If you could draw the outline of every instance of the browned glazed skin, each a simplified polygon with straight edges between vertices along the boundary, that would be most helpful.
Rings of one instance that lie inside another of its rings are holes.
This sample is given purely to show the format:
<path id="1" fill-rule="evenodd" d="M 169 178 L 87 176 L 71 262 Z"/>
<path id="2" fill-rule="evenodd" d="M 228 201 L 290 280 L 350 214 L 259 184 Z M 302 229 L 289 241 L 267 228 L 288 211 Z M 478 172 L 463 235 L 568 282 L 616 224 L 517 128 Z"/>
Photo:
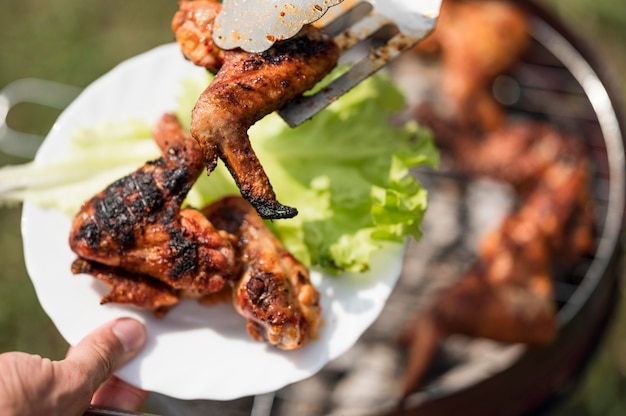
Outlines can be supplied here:
<path id="1" fill-rule="evenodd" d="M 191 133 L 201 146 L 209 175 L 215 167 L 218 159 L 222 159 L 234 178 L 244 198 L 252 204 L 263 219 L 291 218 L 297 214 L 297 210 L 279 203 L 268 178 L 250 143 L 247 132 L 250 126 L 266 115 L 279 109 L 299 95 L 310 89 L 335 67 L 339 56 L 339 49 L 331 38 L 312 26 L 306 26 L 295 38 L 278 42 L 271 49 L 258 54 L 246 52 L 240 49 L 225 51 L 216 59 L 207 59 L 211 64 L 202 66 L 218 71 L 213 81 L 201 95 L 192 113 Z M 212 1 L 196 1 L 191 5 L 181 2 L 181 10 L 175 15 L 172 26 L 185 57 L 201 64 L 206 60 L 198 56 L 198 50 L 205 50 L 211 57 L 215 57 L 216 46 L 212 44 L 212 21 L 194 18 L 202 8 L 211 9 L 205 15 L 214 17 L 219 4 Z M 193 7 L 195 14 L 183 11 Z"/>
<path id="2" fill-rule="evenodd" d="M 279 348 L 289 350 L 301 347 L 308 341 L 316 336 L 321 320 L 321 311 L 318 292 L 310 282 L 308 269 L 290 254 L 264 224 L 252 206 L 241 197 L 227 197 L 203 209 L 205 214 L 216 227 L 236 236 L 238 257 L 243 267 L 241 278 L 234 283 L 233 302 L 238 312 L 248 320 L 247 329 L 252 338 L 260 341 L 265 340 Z"/>
<path id="3" fill-rule="evenodd" d="M 204 293 L 216 292 L 222 288 L 226 279 L 232 278 L 235 268 L 234 251 L 227 237 L 215 229 L 202 213 L 191 208 L 181 209 L 181 205 L 191 187 L 203 170 L 203 161 L 197 144 L 182 127 L 174 116 L 167 114 L 161 119 L 153 131 L 153 135 L 163 154 L 161 158 L 146 164 L 131 174 L 118 180 L 83 204 L 73 221 L 69 240 L 71 249 L 82 258 L 131 272 L 149 275 L 176 289 L 183 289 Z"/>

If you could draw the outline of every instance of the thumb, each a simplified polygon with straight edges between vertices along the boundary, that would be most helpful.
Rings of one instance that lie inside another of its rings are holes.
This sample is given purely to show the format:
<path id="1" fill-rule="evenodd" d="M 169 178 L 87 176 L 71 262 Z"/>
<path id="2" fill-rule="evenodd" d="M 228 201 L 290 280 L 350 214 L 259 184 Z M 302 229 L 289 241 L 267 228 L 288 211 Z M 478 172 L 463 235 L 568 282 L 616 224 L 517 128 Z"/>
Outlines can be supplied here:
<path id="1" fill-rule="evenodd" d="M 66 370 L 74 370 L 79 378 L 78 383 L 83 383 L 83 388 L 89 388 L 91 395 L 102 382 L 106 381 L 112 374 L 136 355 L 144 345 L 146 341 L 146 331 L 144 325 L 134 319 L 126 318 L 121 318 L 103 325 L 88 335 L 74 347 L 70 349 L 66 358 L 62 363 Z"/>

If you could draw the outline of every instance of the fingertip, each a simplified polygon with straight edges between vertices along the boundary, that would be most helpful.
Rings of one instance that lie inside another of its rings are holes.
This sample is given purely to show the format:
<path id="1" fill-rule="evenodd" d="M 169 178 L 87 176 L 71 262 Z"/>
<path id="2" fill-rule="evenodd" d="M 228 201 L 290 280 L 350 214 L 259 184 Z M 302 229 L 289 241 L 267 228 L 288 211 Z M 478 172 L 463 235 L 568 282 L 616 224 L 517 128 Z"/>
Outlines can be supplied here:
<path id="1" fill-rule="evenodd" d="M 93 382 L 94 388 L 107 379 L 122 366 L 135 357 L 145 343 L 147 338 L 145 326 L 135 319 L 127 318 L 120 318 L 109 322 L 94 330 L 69 351 L 66 359 L 61 362 L 62 366 L 70 371 L 72 369 Z"/>
<path id="2" fill-rule="evenodd" d="M 121 318 L 116 320 L 111 330 L 121 344 L 126 353 L 136 353 L 143 347 L 146 341 L 146 330 L 144 325 L 135 319 L 129 318 Z"/>

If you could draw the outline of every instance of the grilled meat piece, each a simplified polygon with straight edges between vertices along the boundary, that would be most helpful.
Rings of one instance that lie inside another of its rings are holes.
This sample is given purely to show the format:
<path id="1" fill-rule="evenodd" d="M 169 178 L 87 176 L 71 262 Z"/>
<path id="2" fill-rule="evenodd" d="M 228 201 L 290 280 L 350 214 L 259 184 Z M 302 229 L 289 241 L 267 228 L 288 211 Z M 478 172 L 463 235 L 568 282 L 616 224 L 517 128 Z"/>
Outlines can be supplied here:
<path id="1" fill-rule="evenodd" d="M 554 303 L 552 273 L 554 265 L 560 262 L 565 265 L 592 252 L 594 241 L 594 216 L 589 187 L 590 181 L 589 161 L 582 147 L 576 140 L 541 122 L 526 121 L 509 124 L 472 143 L 468 134 L 462 134 L 454 141 L 453 154 L 460 170 L 467 173 L 500 179 L 513 185 L 521 199 L 520 206 L 505 218 L 502 224 L 483 239 L 479 248 L 477 262 L 454 284 L 440 292 L 429 307 L 415 319 L 404 335 L 404 341 L 411 344 L 405 377 L 403 395 L 413 391 L 421 380 L 439 343 L 451 334 L 462 334 L 475 337 L 483 337 L 504 342 L 517 342 L 535 345 L 549 344 L 557 335 L 556 307 Z"/>
<path id="2" fill-rule="evenodd" d="M 152 310 L 156 317 L 162 317 L 175 305 L 181 300 L 180 291 L 172 288 L 166 284 L 149 276 L 126 271 L 120 268 L 108 266 L 79 258 L 72 263 L 71 271 L 75 274 L 89 274 L 99 280 L 104 282 L 111 288 L 110 292 L 102 297 L 101 304 L 113 303 L 124 304 L 130 304 L 142 309 Z"/>
<path id="3" fill-rule="evenodd" d="M 184 56 L 195 64 L 206 68 L 213 73 L 217 72 L 224 62 L 224 51 L 215 45 L 212 36 L 213 24 L 217 15 L 221 10 L 221 4 L 214 1 L 181 1 L 179 4 L 179 9 L 175 14 L 171 23 L 171 27 L 177 42 L 180 46 Z"/>
<path id="4" fill-rule="evenodd" d="M 236 271 L 234 251 L 227 235 L 216 230 L 201 212 L 191 208 L 181 209 L 181 205 L 191 187 L 203 169 L 202 156 L 197 144 L 182 127 L 174 115 L 163 115 L 152 133 L 163 154 L 162 158 L 147 163 L 136 171 L 116 181 L 84 204 L 73 220 L 69 241 L 71 249 L 81 258 L 135 273 L 149 275 L 176 289 L 183 289 L 200 293 L 212 293 L 220 290 L 227 279 L 231 279 Z"/>
<path id="5" fill-rule="evenodd" d="M 402 392 L 405 396 L 419 385 L 440 343 L 451 334 L 462 334 L 474 337 L 484 337 L 504 342 L 519 342 L 529 344 L 549 344 L 557 334 L 552 274 L 555 263 L 566 266 L 592 250 L 594 219 L 589 188 L 589 162 L 580 143 L 546 123 L 529 120 L 520 121 L 509 117 L 493 95 L 491 83 L 517 63 L 530 41 L 528 15 L 511 2 L 452 0 L 444 0 L 438 24 L 432 36 L 416 47 L 416 53 L 440 65 L 431 95 L 426 94 L 413 108 L 415 119 L 432 130 L 436 144 L 462 174 L 495 179 L 511 185 L 519 198 L 519 206 L 507 216 L 501 225 L 482 240 L 476 261 L 456 283 L 442 290 L 408 327 L 401 338 L 410 345 Z"/>
<path id="6" fill-rule="evenodd" d="M 507 119 L 502 109 L 491 93 L 490 85 L 496 77 L 510 68 L 527 48 L 530 42 L 529 30 L 530 20 L 528 14 L 514 2 L 459 0 L 443 0 L 437 24 L 432 34 L 415 47 L 415 51 L 428 59 L 435 59 L 442 65 L 438 72 L 440 79 L 435 84 L 435 94 L 445 99 L 436 104 L 438 112 L 444 117 L 452 109 L 453 117 L 467 125 L 487 130 L 499 127 Z"/>
<path id="7" fill-rule="evenodd" d="M 279 348 L 287 350 L 298 348 L 316 336 L 321 320 L 321 311 L 318 292 L 310 282 L 308 269 L 295 259 L 265 225 L 252 206 L 241 197 L 227 197 L 206 207 L 203 211 L 216 228 L 227 231 L 236 237 L 237 244 L 237 255 L 243 266 L 241 278 L 234 283 L 233 303 L 238 312 L 248 320 L 247 329 L 252 338 L 259 341 L 265 340 Z"/>
<path id="8" fill-rule="evenodd" d="M 246 52 L 240 49 L 218 52 L 212 41 L 213 19 L 219 6 L 215 1 L 197 1 L 190 4 L 183 2 L 173 20 L 172 28 L 185 56 L 213 70 L 223 61 L 213 81 L 201 95 L 192 113 L 191 133 L 201 146 L 208 174 L 215 168 L 218 158 L 222 159 L 237 183 L 243 197 L 253 205 L 261 217 L 267 219 L 290 218 L 297 215 L 297 210 L 279 203 L 268 178 L 250 143 L 247 132 L 250 126 L 266 115 L 279 109 L 304 92 L 310 89 L 335 67 L 339 54 L 339 49 L 331 37 L 308 25 L 294 38 L 278 42 L 271 49 L 258 54 Z M 198 55 L 198 51 L 205 51 L 209 57 L 205 59 Z"/>

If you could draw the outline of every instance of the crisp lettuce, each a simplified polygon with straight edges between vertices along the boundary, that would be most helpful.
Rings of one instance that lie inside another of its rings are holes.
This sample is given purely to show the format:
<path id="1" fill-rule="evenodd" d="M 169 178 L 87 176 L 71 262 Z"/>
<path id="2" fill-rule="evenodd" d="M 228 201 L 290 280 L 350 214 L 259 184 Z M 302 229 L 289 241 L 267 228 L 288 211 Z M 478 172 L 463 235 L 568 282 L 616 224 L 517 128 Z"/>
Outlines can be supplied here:
<path id="1" fill-rule="evenodd" d="M 427 205 L 427 193 L 409 172 L 412 168 L 421 165 L 438 166 L 438 154 L 428 131 L 421 129 L 413 122 L 397 128 L 389 120 L 405 104 L 402 94 L 384 75 L 377 75 L 368 79 L 309 121 L 292 130 L 275 113 L 254 124 L 249 131 L 251 142 L 268 175 L 280 202 L 299 209 L 299 215 L 292 219 L 271 221 L 267 223 L 291 252 L 307 265 L 320 267 L 330 271 L 363 271 L 369 268 L 370 257 L 384 241 L 402 242 L 409 235 L 417 240 L 421 237 L 420 224 Z M 30 164 L 0 169 L 0 201 L 29 200 L 36 203 L 61 209 L 71 215 L 83 201 L 112 181 L 159 155 L 145 123 L 130 121 L 114 125 L 99 126 L 77 132 L 71 144 L 70 158 L 50 166 Z M 200 207 L 222 196 L 239 192 L 226 168 L 221 163 L 210 176 L 203 175 L 194 186 L 187 199 L 187 204 Z M 176 112 L 184 126 L 189 127 L 191 110 L 204 85 L 184 80 L 182 95 Z M 30 175 L 34 178 L 46 170 L 57 172 L 59 176 L 41 183 L 28 183 Z M 12 182 L 9 176 L 27 178 L 18 186 L 1 187 Z"/>
<path id="2" fill-rule="evenodd" d="M 151 136 L 151 125 L 142 121 L 130 120 L 123 123 L 108 123 L 91 128 L 78 130 L 69 143 L 68 150 L 64 158 L 50 162 L 30 162 L 19 165 L 11 165 L 0 168 L 0 206 L 28 201 L 43 207 L 56 209 L 72 217 L 83 202 L 115 180 L 133 171 L 149 160 L 157 158 L 160 153 L 158 148 Z"/>

